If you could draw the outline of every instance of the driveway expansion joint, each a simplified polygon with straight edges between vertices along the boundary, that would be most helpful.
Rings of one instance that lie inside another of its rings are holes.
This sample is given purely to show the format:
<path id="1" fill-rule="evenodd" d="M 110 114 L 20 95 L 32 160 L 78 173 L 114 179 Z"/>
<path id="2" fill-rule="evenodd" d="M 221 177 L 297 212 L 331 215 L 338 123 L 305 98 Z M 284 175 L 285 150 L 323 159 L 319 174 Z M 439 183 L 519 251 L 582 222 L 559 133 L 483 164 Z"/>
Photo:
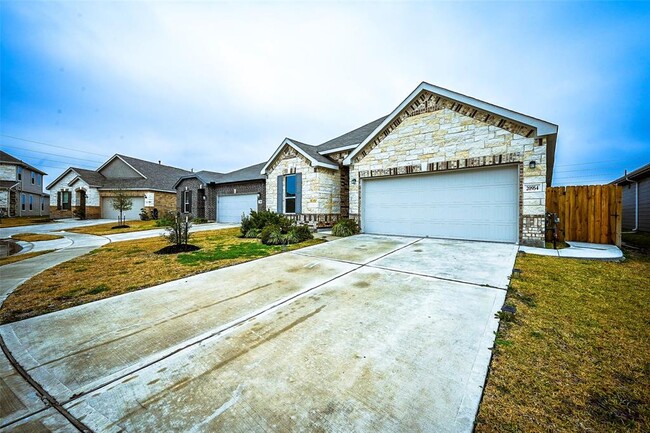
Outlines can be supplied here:
<path id="1" fill-rule="evenodd" d="M 1 335 L 0 336 L 0 348 L 11 365 L 16 371 L 36 392 L 41 400 L 42 400 L 46 403 L 45 407 L 13 421 L 3 427 L 10 425 L 48 409 L 49 407 L 53 408 L 69 421 L 78 431 L 85 433 L 92 433 L 92 430 L 85 425 L 79 420 L 72 415 L 51 395 L 27 373 L 27 372 L 16 360 L 6 345 Z"/>

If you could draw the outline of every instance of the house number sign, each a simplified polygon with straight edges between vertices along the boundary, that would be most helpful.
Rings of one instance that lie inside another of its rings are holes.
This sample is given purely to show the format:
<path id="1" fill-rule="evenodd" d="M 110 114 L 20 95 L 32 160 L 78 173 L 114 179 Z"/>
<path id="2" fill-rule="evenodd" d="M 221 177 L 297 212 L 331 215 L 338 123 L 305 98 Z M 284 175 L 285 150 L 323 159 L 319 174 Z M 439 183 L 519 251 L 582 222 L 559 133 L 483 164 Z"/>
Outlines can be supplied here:
<path id="1" fill-rule="evenodd" d="M 541 191 L 541 184 L 526 184 L 525 187 L 525 192 L 534 192 Z"/>

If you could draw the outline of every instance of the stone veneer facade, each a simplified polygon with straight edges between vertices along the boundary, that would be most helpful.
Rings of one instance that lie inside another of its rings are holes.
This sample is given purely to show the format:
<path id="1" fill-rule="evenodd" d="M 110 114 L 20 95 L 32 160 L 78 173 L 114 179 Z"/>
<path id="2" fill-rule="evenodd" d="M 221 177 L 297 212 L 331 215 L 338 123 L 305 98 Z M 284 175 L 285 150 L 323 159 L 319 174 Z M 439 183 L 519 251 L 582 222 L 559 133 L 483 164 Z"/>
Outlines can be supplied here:
<path id="1" fill-rule="evenodd" d="M 356 155 L 350 168 L 350 216 L 359 219 L 362 178 L 378 176 L 396 176 L 409 174 L 473 168 L 506 164 L 518 164 L 520 177 L 519 220 L 520 230 L 519 239 L 522 244 L 543 245 L 544 239 L 545 192 L 546 186 L 546 139 L 535 138 L 522 126 L 494 118 L 476 116 L 472 117 L 452 109 L 452 106 L 426 105 L 398 117 L 400 121 L 371 143 L 365 151 Z M 533 159 L 536 163 L 535 169 L 530 169 L 528 164 Z"/>
<path id="2" fill-rule="evenodd" d="M 341 171 L 322 167 L 312 167 L 311 162 L 290 146 L 285 147 L 267 170 L 266 195 L 266 206 L 268 210 L 281 213 L 283 209 L 277 210 L 277 176 L 298 173 L 302 173 L 302 195 L 301 206 L 303 215 L 338 215 L 341 211 Z"/>

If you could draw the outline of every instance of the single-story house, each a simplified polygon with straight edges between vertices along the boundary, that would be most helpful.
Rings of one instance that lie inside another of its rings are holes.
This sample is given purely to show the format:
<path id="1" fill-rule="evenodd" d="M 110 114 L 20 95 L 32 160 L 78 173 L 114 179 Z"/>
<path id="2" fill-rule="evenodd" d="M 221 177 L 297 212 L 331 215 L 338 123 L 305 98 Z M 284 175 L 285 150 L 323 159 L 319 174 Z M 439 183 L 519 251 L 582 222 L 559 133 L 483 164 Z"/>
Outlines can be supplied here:
<path id="1" fill-rule="evenodd" d="M 364 233 L 369 233 L 478 240 L 543 245 L 545 226 L 545 187 L 551 184 L 558 126 L 551 123 L 423 82 L 388 115 L 319 145 L 312 145 L 288 138 L 283 140 L 261 171 L 266 177 L 266 205 L 268 209 L 286 214 L 299 221 L 318 226 L 330 225 L 342 216 L 357 219 Z"/>
<path id="2" fill-rule="evenodd" d="M 184 214 L 190 214 L 195 217 L 225 223 L 239 223 L 243 214 L 247 214 L 252 210 L 259 211 L 265 209 L 266 179 L 260 172 L 265 163 L 260 163 L 228 173 L 221 173 L 206 171 L 201 171 L 183 176 L 174 185 L 177 192 L 177 210 Z"/>
<path id="3" fill-rule="evenodd" d="M 43 181 L 46 173 L 3 151 L 0 151 L 0 213 L 4 216 L 14 217 L 19 216 L 44 216 L 49 215 L 49 195 L 43 192 Z"/>
<path id="4" fill-rule="evenodd" d="M 47 187 L 51 194 L 50 206 L 52 215 L 57 218 L 73 217 L 75 211 L 83 211 L 86 218 L 106 218 L 117 219 L 119 212 L 113 208 L 112 201 L 118 191 L 122 191 L 132 198 L 132 208 L 124 213 L 126 220 L 137 220 L 142 209 L 150 212 L 157 208 L 159 214 L 176 211 L 176 190 L 173 186 L 180 177 L 192 173 L 182 169 L 118 154 L 116 154 L 95 170 L 89 170 L 71 167 L 66 170 Z"/>
<path id="5" fill-rule="evenodd" d="M 622 187 L 622 229 L 625 231 L 639 231 L 650 232 L 650 163 L 649 163 L 615 180 L 611 183 Z"/>

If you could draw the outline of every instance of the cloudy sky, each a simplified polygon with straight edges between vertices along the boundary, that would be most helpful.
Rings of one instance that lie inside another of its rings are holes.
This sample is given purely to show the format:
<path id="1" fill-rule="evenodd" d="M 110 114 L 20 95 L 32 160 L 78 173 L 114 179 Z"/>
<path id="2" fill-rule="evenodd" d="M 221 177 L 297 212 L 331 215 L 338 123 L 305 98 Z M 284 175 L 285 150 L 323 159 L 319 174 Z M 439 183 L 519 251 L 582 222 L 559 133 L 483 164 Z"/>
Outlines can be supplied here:
<path id="1" fill-rule="evenodd" d="M 18 2 L 0 1 L 1 120 L 0 143 L 2 149 L 49 172 L 48 183 L 70 165 L 94 169 L 115 152 L 185 168 L 228 171 L 266 160 L 286 136 L 316 145 L 392 111 L 422 80 L 560 125 L 554 181 L 556 185 L 605 183 L 650 161 L 650 3 L 384 2 L 380 3 L 206 2 Z"/>

